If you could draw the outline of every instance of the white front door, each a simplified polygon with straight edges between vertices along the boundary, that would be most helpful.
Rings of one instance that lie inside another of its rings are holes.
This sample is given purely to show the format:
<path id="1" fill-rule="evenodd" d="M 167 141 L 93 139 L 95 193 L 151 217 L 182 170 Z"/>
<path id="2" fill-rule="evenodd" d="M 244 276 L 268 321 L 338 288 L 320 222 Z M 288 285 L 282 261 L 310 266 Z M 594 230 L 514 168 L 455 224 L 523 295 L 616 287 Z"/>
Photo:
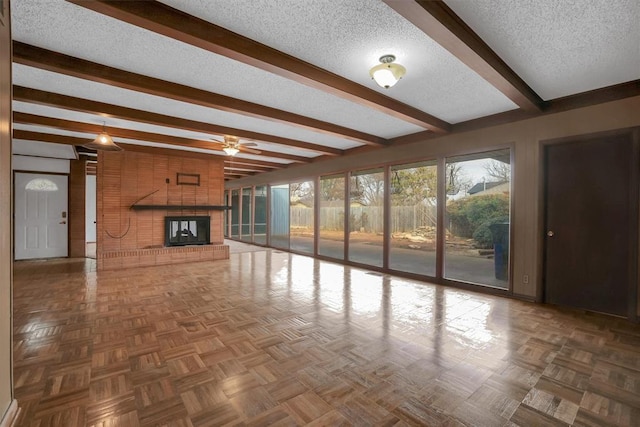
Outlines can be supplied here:
<path id="1" fill-rule="evenodd" d="M 15 173 L 15 260 L 40 258 L 63 257 L 68 256 L 68 177 L 64 175 L 58 175 L 27 173 Z"/>

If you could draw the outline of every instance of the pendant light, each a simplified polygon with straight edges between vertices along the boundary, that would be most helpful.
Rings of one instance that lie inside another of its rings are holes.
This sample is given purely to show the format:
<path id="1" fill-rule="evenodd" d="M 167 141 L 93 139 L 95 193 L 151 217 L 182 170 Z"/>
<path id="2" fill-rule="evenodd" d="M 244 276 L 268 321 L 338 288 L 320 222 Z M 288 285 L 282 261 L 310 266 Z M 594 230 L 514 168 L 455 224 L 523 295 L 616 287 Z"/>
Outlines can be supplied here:
<path id="1" fill-rule="evenodd" d="M 102 132 L 98 135 L 96 137 L 93 141 L 83 145 L 83 147 L 96 150 L 109 151 L 123 151 L 123 148 L 115 144 L 115 143 L 111 137 L 106 131 L 104 122 Z"/>

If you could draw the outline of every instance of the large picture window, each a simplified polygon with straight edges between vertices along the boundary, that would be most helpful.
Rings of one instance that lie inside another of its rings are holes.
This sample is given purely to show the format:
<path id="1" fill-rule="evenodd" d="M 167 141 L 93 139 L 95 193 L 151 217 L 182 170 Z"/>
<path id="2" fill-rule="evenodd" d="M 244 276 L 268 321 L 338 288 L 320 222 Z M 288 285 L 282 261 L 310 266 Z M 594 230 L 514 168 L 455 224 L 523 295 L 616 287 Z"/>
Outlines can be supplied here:
<path id="1" fill-rule="evenodd" d="M 499 150 L 406 163 L 323 176 L 318 179 L 274 185 L 227 190 L 232 208 L 227 214 L 230 237 L 282 249 L 313 255 L 317 246 L 317 255 L 397 272 L 509 290 L 511 223 L 511 149 Z"/>
<path id="2" fill-rule="evenodd" d="M 425 162 L 392 166 L 390 170 L 390 197 L 391 201 L 390 222 L 390 244 L 389 269 L 436 277 L 437 210 L 437 161 Z"/>
<path id="3" fill-rule="evenodd" d="M 490 152 L 446 159 L 446 225 L 444 278 L 507 289 L 509 272 L 510 213 L 511 174 L 510 149 Z"/>
<path id="4" fill-rule="evenodd" d="M 382 267 L 383 263 L 384 202 L 384 173 L 383 168 L 353 172 L 350 177 L 349 198 L 349 261 L 375 266 Z"/>
<path id="5" fill-rule="evenodd" d="M 338 259 L 344 259 L 344 234 L 345 212 L 345 175 L 339 175 L 328 176 L 320 178 L 320 197 L 319 217 L 320 223 L 319 228 L 318 251 L 320 255 Z"/>
<path id="6" fill-rule="evenodd" d="M 290 249 L 295 251 L 313 254 L 314 250 L 314 189 L 313 180 L 290 184 Z"/>

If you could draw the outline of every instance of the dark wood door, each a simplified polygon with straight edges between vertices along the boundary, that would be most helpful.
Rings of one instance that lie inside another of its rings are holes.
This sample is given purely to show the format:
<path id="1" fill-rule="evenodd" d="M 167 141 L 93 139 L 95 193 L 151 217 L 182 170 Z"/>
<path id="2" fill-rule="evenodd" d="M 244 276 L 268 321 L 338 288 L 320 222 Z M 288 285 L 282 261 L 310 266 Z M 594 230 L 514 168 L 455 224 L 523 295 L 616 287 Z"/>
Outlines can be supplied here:
<path id="1" fill-rule="evenodd" d="M 545 272 L 544 276 L 545 300 L 549 303 L 623 316 L 630 316 L 629 308 L 634 308 L 632 286 L 636 276 L 637 208 L 637 188 L 636 181 L 637 155 L 631 134 L 626 134 L 545 146 Z"/>

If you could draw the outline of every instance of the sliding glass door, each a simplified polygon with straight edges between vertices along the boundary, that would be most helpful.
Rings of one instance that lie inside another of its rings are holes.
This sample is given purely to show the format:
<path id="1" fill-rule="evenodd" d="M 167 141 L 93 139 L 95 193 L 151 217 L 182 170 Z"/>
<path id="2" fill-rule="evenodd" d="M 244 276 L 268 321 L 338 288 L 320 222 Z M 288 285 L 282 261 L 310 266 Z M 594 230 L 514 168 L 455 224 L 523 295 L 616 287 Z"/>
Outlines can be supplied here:
<path id="1" fill-rule="evenodd" d="M 242 188 L 242 210 L 241 231 L 240 240 L 248 242 L 252 242 L 252 229 L 251 225 L 252 209 L 252 188 Z"/>
<path id="2" fill-rule="evenodd" d="M 229 212 L 226 208 L 223 212 L 223 232 L 224 238 L 230 237 L 229 236 Z M 227 206 L 229 202 L 229 192 L 230 191 L 226 190 L 224 192 L 223 205 Z"/>
<path id="3" fill-rule="evenodd" d="M 231 222 L 231 238 L 235 239 L 239 239 L 240 235 L 240 190 L 235 189 L 231 191 L 231 210 L 230 214 Z"/>
<path id="4" fill-rule="evenodd" d="M 267 186 L 255 186 L 254 209 L 254 220 L 253 224 L 254 242 L 256 243 L 265 245 L 267 242 Z"/>

